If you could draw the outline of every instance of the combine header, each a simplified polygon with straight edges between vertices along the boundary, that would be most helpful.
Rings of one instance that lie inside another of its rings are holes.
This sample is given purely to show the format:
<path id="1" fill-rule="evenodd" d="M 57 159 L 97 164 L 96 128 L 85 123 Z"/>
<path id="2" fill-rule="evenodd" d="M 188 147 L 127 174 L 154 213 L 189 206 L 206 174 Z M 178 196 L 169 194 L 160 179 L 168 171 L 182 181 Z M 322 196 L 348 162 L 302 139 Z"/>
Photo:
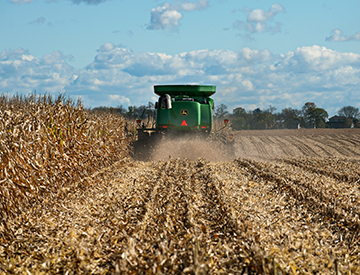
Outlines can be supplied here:
<path id="1" fill-rule="evenodd" d="M 214 101 L 211 97 L 216 91 L 216 86 L 204 85 L 156 85 L 154 89 L 155 94 L 159 96 L 158 100 L 155 104 L 155 124 L 150 127 L 146 127 L 145 123 L 141 120 L 137 120 L 137 134 L 134 145 L 134 157 L 145 160 L 159 141 L 166 139 L 188 138 L 199 137 L 203 139 L 217 140 L 226 146 L 226 151 L 233 152 L 233 139 L 230 133 L 230 127 L 226 119 L 225 124 L 219 129 L 214 129 L 213 124 L 213 117 Z"/>

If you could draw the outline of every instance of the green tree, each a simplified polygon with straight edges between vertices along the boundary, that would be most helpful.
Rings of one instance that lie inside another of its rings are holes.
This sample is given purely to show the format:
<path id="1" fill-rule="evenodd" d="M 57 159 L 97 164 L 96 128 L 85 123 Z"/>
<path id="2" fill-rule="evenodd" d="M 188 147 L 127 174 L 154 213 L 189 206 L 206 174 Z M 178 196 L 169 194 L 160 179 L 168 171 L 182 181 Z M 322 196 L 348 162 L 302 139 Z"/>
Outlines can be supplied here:
<path id="1" fill-rule="evenodd" d="M 264 112 L 260 111 L 262 112 L 254 112 L 253 115 L 251 123 L 251 129 L 259 130 L 266 129 L 270 129 L 274 128 L 275 124 L 275 116 L 272 114 L 268 112 Z"/>
<path id="2" fill-rule="evenodd" d="M 242 117 L 247 115 L 247 113 L 245 109 L 241 107 L 236 107 L 238 108 L 233 109 L 232 115 L 236 117 Z"/>
<path id="3" fill-rule="evenodd" d="M 124 115 L 126 112 L 126 108 L 125 108 L 121 105 L 120 105 L 116 108 L 118 112 L 119 113 Z"/>
<path id="4" fill-rule="evenodd" d="M 266 113 L 268 113 L 274 115 L 274 113 L 276 109 L 276 107 L 269 105 L 269 108 L 263 111 Z"/>
<path id="5" fill-rule="evenodd" d="M 218 119 L 222 119 L 226 116 L 230 114 L 229 113 L 227 110 L 228 106 L 225 104 L 221 104 L 217 107 L 215 107 L 215 111 L 214 114 Z"/>
<path id="6" fill-rule="evenodd" d="M 128 112 L 126 114 L 127 117 L 136 117 L 137 113 L 137 107 L 135 106 L 128 106 Z"/>
<path id="7" fill-rule="evenodd" d="M 325 126 L 325 121 L 328 117 L 328 113 L 322 108 L 313 108 L 309 113 L 310 120 L 314 123 L 314 127 L 317 128 L 324 128 Z"/>
<path id="8" fill-rule="evenodd" d="M 246 111 L 245 109 L 241 107 L 238 107 L 232 110 L 231 118 L 232 128 L 235 130 L 243 130 L 248 129 L 249 121 L 251 117 Z"/>
<path id="9" fill-rule="evenodd" d="M 269 105 L 269 108 L 264 110 L 263 114 L 264 113 L 265 114 L 264 118 L 265 122 L 265 129 L 271 129 L 275 128 L 276 120 L 276 116 L 275 112 L 276 108 L 273 106 Z"/>
<path id="10" fill-rule="evenodd" d="M 298 120 L 300 123 L 301 119 L 301 110 L 289 108 L 286 108 L 282 110 L 280 114 L 280 119 L 282 120 L 284 127 L 285 128 L 289 129 L 293 128 L 294 124 L 294 120 Z"/>
<path id="11" fill-rule="evenodd" d="M 315 126 L 315 121 L 314 121 L 312 116 L 311 113 L 316 107 L 315 103 L 311 102 L 306 102 L 302 108 L 302 115 L 301 126 L 305 128 L 314 128 Z"/>

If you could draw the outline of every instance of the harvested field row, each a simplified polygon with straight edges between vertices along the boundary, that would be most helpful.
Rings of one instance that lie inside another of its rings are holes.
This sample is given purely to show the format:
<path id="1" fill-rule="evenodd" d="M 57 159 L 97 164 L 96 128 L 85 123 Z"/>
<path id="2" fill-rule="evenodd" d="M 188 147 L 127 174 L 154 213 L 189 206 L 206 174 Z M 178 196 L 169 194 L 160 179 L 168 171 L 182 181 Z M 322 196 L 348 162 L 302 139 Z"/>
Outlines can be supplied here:
<path id="1" fill-rule="evenodd" d="M 360 194 L 357 181 L 360 159 L 354 159 L 349 163 L 344 159 L 333 158 L 323 159 L 284 159 L 271 162 L 262 162 L 240 158 L 230 162 L 208 162 L 203 159 L 192 161 L 185 159 L 171 159 L 167 161 L 147 162 L 136 162 L 130 159 L 125 159 L 87 178 L 73 188 L 63 188 L 56 198 L 36 207 L 0 229 L 0 272 L 7 273 L 35 272 L 39 271 L 55 273 L 115 273 L 132 274 L 136 273 L 163 274 L 247 274 L 251 273 L 264 274 L 288 274 L 317 274 L 337 271 L 344 275 L 347 270 L 355 274 L 360 273 L 359 212 Z M 338 177 L 333 174 L 325 175 L 325 169 L 330 171 L 339 166 L 338 174 L 344 173 L 348 177 Z M 321 172 L 315 171 L 316 163 Z"/>
<path id="2" fill-rule="evenodd" d="M 278 158 L 288 158 L 309 157 L 322 158 L 327 157 L 352 158 L 360 156 L 360 129 L 297 129 L 295 130 L 277 130 L 255 131 L 241 131 L 235 132 L 237 148 L 236 151 L 236 156 L 239 157 L 260 160 L 272 160 Z"/>

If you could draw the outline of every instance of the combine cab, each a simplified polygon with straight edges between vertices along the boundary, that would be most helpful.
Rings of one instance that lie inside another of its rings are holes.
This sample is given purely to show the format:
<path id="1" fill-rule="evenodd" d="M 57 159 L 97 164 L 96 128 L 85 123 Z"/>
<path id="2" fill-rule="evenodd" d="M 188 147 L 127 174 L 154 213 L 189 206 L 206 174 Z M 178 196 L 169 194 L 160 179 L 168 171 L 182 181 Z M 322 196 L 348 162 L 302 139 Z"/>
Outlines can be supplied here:
<path id="1" fill-rule="evenodd" d="M 146 160 L 158 143 L 165 139 L 173 139 L 186 137 L 190 139 L 193 137 L 199 137 L 203 139 L 215 139 L 220 141 L 225 144 L 228 151 L 233 151 L 233 142 L 232 137 L 229 133 L 230 126 L 225 119 L 225 125 L 217 130 L 213 130 L 213 116 L 214 102 L 211 97 L 216 91 L 216 86 L 202 85 L 156 85 L 154 89 L 155 94 L 159 96 L 158 100 L 155 104 L 155 126 L 149 128 L 140 120 L 137 121 L 138 124 L 137 135 L 134 148 L 134 156 L 139 159 Z"/>

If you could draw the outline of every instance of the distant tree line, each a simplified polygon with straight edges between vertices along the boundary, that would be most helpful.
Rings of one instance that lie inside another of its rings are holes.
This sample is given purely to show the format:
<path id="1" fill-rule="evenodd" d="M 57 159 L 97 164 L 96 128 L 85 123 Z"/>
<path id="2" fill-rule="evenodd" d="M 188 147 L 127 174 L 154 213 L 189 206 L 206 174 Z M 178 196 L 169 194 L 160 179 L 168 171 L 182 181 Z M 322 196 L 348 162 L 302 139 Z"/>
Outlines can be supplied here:
<path id="1" fill-rule="evenodd" d="M 92 109 L 92 111 L 101 111 L 120 114 L 124 116 L 126 118 L 135 118 L 133 119 L 142 118 L 148 118 L 149 116 L 153 116 L 155 109 L 155 104 L 149 101 L 147 105 L 133 106 L 128 106 L 128 108 L 127 109 L 121 105 L 117 107 L 107 107 L 103 106 L 97 107 Z"/>
<path id="2" fill-rule="evenodd" d="M 348 106 L 342 107 L 338 112 L 338 117 L 329 118 L 328 114 L 326 110 L 317 106 L 312 102 L 307 102 L 301 109 L 285 108 L 279 112 L 275 112 L 276 108 L 270 105 L 267 109 L 263 110 L 258 108 L 248 111 L 241 107 L 234 108 L 231 113 L 228 110 L 228 106 L 224 104 L 217 105 L 214 110 L 214 118 L 219 120 L 226 119 L 230 119 L 233 130 L 251 130 L 274 129 L 314 128 L 321 128 L 332 127 L 331 120 L 336 118 L 337 124 L 340 128 L 360 127 L 360 112 L 358 107 Z M 154 116 L 154 104 L 150 101 L 147 105 L 133 106 L 129 106 L 127 109 L 122 106 L 115 107 L 97 107 L 92 110 L 96 111 L 103 111 L 122 114 L 125 118 L 144 119 Z"/>
<path id="3" fill-rule="evenodd" d="M 315 103 L 307 101 L 301 109 L 286 108 L 281 110 L 280 112 L 275 112 L 276 108 L 270 105 L 267 109 L 263 110 L 257 109 L 251 111 L 247 111 L 241 107 L 234 108 L 232 113 L 228 112 L 226 104 L 221 104 L 215 108 L 215 117 L 219 119 L 227 118 L 231 121 L 233 130 L 249 130 L 272 129 L 285 129 L 308 128 L 321 128 L 334 127 L 341 128 L 360 127 L 360 113 L 358 108 L 350 106 L 342 107 L 338 112 L 338 116 L 333 117 L 328 120 L 329 116 L 325 109 L 317 107 Z M 334 120 L 334 123 L 329 123 Z"/>

